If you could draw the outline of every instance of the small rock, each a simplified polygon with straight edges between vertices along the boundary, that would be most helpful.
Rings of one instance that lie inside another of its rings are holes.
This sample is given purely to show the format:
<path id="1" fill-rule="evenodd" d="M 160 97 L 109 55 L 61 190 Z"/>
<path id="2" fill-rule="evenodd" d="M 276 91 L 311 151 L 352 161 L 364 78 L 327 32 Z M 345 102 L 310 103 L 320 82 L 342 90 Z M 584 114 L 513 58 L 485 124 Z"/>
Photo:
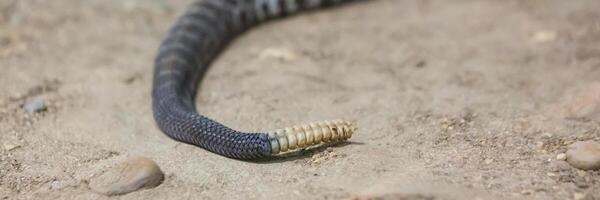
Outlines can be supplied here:
<path id="1" fill-rule="evenodd" d="M 564 161 L 568 158 L 567 157 L 565 153 L 561 153 L 557 155 L 556 158 L 558 160 Z"/>
<path id="2" fill-rule="evenodd" d="M 541 30 L 536 32 L 535 32 L 532 39 L 536 42 L 540 42 L 540 43 L 552 41 L 556 39 L 558 35 L 556 31 L 548 30 Z"/>
<path id="3" fill-rule="evenodd" d="M 583 177 L 587 176 L 587 172 L 583 170 L 577 170 L 576 172 L 577 176 L 582 177 Z"/>
<path id="4" fill-rule="evenodd" d="M 484 162 L 486 164 L 491 164 L 493 161 L 493 159 L 489 158 L 487 159 L 485 159 Z"/>
<path id="5" fill-rule="evenodd" d="M 35 113 L 40 112 L 46 110 L 47 107 L 46 107 L 44 99 L 41 97 L 32 97 L 34 98 L 29 98 L 24 102 L 23 107 L 27 113 Z"/>
<path id="6" fill-rule="evenodd" d="M 581 193 L 577 192 L 573 194 L 573 199 L 576 200 L 583 200 L 585 199 L 587 195 L 583 193 Z"/>
<path id="7" fill-rule="evenodd" d="M 521 194 L 524 195 L 528 196 L 534 194 L 534 191 L 532 190 L 525 190 L 521 191 Z"/>
<path id="8" fill-rule="evenodd" d="M 331 147 L 327 147 L 326 150 L 326 152 L 333 152 L 333 148 Z"/>
<path id="9" fill-rule="evenodd" d="M 267 48 L 260 52 L 259 57 L 263 59 L 272 58 L 278 59 L 282 61 L 286 61 L 288 62 L 297 60 L 300 56 L 295 52 L 291 50 L 287 49 L 273 48 Z"/>
<path id="10" fill-rule="evenodd" d="M 95 178 L 90 181 L 90 188 L 96 192 L 109 196 L 114 195 L 119 195 L 128 193 L 145 188 L 152 188 L 161 184 L 164 179 L 164 175 L 157 164 L 153 161 L 147 158 L 141 157 L 130 159 L 118 164 L 101 175 Z"/>
<path id="11" fill-rule="evenodd" d="M 569 148 L 566 153 L 566 159 L 569 164 L 574 167 L 579 169 L 586 170 L 593 170 L 600 169 L 600 144 L 592 141 L 585 141 L 581 142 L 577 142 L 569 146 Z"/>
<path id="12" fill-rule="evenodd" d="M 7 142 L 8 143 L 5 143 L 3 144 L 4 150 L 9 151 L 16 149 L 21 147 L 21 145 L 19 144 Z"/>

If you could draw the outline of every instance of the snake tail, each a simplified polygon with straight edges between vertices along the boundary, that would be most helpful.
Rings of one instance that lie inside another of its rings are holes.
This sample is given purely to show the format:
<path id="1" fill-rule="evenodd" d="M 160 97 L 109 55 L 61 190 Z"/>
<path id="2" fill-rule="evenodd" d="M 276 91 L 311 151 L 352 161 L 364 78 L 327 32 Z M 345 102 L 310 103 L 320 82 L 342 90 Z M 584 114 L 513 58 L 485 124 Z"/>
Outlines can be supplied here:
<path id="1" fill-rule="evenodd" d="M 331 121 L 324 121 L 311 123 L 299 126 L 294 126 L 276 130 L 268 133 L 272 148 L 271 153 L 274 155 L 282 154 L 300 149 L 310 148 L 326 144 L 344 141 L 350 138 L 357 129 L 355 123 L 349 121 L 339 120 L 335 120 Z"/>
<path id="2" fill-rule="evenodd" d="M 262 22 L 303 11 L 353 1 L 351 0 L 199 0 L 191 3 L 187 8 L 178 18 L 167 33 L 159 47 L 154 63 L 154 73 L 152 87 L 152 105 L 154 118 L 159 128 L 167 135 L 175 140 L 195 145 L 215 153 L 232 158 L 245 160 L 267 158 L 280 153 L 311 144 L 347 139 L 351 135 L 353 128 L 348 123 L 336 121 L 318 123 L 284 129 L 276 136 L 267 132 L 251 133 L 237 131 L 196 112 L 194 101 L 199 82 L 216 56 L 238 35 Z"/>

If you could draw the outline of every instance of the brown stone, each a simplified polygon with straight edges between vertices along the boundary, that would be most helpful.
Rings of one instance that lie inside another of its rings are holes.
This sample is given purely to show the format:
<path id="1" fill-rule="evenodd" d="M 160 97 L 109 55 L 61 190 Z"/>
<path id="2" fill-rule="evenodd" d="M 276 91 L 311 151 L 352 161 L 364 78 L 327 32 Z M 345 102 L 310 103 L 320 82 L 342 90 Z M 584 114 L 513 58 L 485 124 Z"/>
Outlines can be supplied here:
<path id="1" fill-rule="evenodd" d="M 600 144 L 592 141 L 583 141 L 581 142 L 577 142 L 571 145 L 566 153 L 567 158 L 567 162 L 572 166 L 579 169 L 586 170 L 593 170 L 600 169 Z"/>
<path id="2" fill-rule="evenodd" d="M 148 158 L 141 157 L 137 157 L 125 161 L 118 164 L 101 175 L 90 180 L 90 188 L 96 192 L 109 196 L 114 195 L 119 195 L 129 193 L 141 189 L 153 188 L 161 184 L 164 179 L 164 174 L 156 163 Z"/>

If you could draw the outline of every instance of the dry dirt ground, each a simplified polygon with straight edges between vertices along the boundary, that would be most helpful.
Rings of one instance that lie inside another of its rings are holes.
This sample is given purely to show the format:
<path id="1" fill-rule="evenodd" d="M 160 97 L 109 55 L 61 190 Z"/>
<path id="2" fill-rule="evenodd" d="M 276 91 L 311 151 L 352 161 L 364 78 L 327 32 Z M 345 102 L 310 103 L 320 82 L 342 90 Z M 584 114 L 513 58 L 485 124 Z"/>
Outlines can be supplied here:
<path id="1" fill-rule="evenodd" d="M 150 92 L 153 57 L 164 31 L 188 2 L 183 0 L 0 0 L 0 199 L 110 199 L 89 190 L 87 181 L 121 160 L 136 155 L 150 157 L 158 163 L 166 174 L 166 181 L 156 188 L 109 198 L 116 199 L 339 199 L 361 196 L 375 196 L 397 199 L 600 199 L 600 172 L 576 170 L 556 157 L 571 143 L 581 140 L 600 140 L 600 118 L 597 107 L 600 102 L 600 0 L 567 1 L 557 0 L 378 0 L 309 13 L 265 24 L 242 35 L 217 60 L 202 83 L 197 101 L 200 112 L 240 130 L 264 130 L 318 120 L 341 118 L 357 120 L 360 128 L 349 144 L 303 152 L 300 156 L 267 162 L 244 162 L 223 157 L 193 146 L 175 142 L 159 131 L 152 118 Z M 49 106 L 44 113 L 28 114 L 21 109 L 24 99 L 42 96 Z"/>

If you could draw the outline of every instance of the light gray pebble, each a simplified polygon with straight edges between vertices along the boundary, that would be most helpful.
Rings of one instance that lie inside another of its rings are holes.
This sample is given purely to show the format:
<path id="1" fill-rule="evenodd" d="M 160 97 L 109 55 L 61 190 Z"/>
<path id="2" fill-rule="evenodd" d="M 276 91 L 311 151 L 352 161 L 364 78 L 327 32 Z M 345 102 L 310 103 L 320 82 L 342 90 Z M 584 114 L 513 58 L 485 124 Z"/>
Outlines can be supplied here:
<path id="1" fill-rule="evenodd" d="M 565 161 L 567 157 L 565 153 L 561 153 L 557 155 L 556 158 L 558 160 Z"/>
<path id="2" fill-rule="evenodd" d="M 23 105 L 23 108 L 26 112 L 31 113 L 36 113 L 40 112 L 45 111 L 47 107 L 46 108 L 45 100 L 41 97 L 34 97 L 26 99 Z"/>
<path id="3" fill-rule="evenodd" d="M 92 179 L 89 183 L 90 188 L 94 191 L 108 196 L 125 194 L 142 189 L 152 188 L 161 184 L 164 179 L 164 174 L 156 163 L 150 159 L 142 157 L 136 157 L 120 163 L 99 176 Z"/>
<path id="4" fill-rule="evenodd" d="M 574 167 L 579 169 L 586 170 L 595 170 L 600 169 L 600 144 L 593 141 L 580 141 L 582 142 L 577 142 L 570 145 L 566 153 L 566 159 L 569 164 Z"/>

